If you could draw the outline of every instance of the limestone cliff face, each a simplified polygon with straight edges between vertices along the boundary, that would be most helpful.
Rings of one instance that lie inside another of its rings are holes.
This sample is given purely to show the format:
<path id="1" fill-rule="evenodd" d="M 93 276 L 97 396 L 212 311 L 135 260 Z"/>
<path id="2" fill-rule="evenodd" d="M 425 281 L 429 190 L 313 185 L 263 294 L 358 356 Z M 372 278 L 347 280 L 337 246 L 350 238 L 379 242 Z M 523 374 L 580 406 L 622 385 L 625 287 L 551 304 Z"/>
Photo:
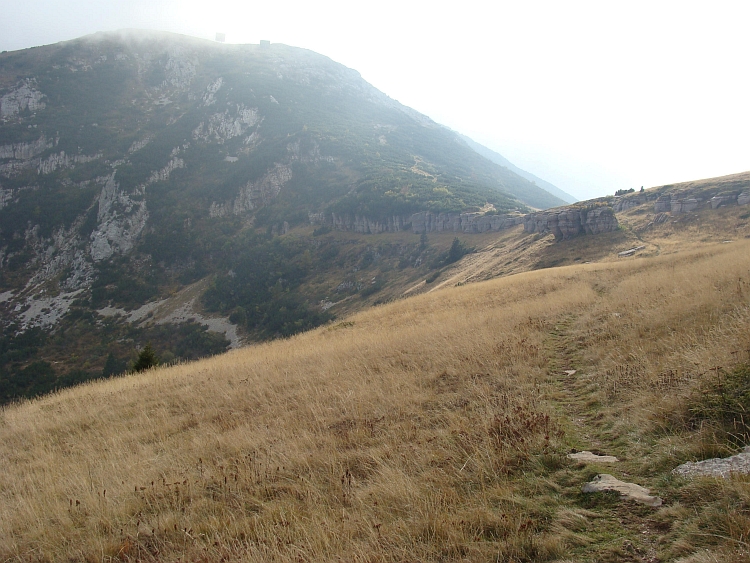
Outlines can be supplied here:
<path id="1" fill-rule="evenodd" d="M 36 89 L 36 84 L 34 80 L 26 80 L 20 84 L 13 90 L 0 98 L 0 117 L 4 121 L 26 110 L 33 112 L 39 110 L 44 109 L 47 105 L 41 100 L 45 97 L 44 94 Z"/>
<path id="2" fill-rule="evenodd" d="M 334 229 L 340 231 L 346 231 L 364 234 L 374 234 L 390 232 L 399 232 L 408 227 L 408 221 L 405 217 L 397 216 L 393 216 L 383 220 L 372 220 L 366 217 L 358 215 L 338 215 L 335 213 L 331 213 L 330 221 Z"/>
<path id="3" fill-rule="evenodd" d="M 69 155 L 62 151 L 62 152 L 51 155 L 45 159 L 39 161 L 37 168 L 38 174 L 49 174 L 58 169 L 74 168 L 76 164 L 81 164 L 93 161 L 104 157 L 101 153 L 89 156 L 85 155 Z"/>
<path id="4" fill-rule="evenodd" d="M 665 213 L 676 215 L 687 213 L 706 208 L 716 209 L 723 206 L 746 205 L 750 202 L 750 192 L 747 188 L 748 181 L 745 173 L 707 180 L 664 186 L 615 198 L 612 207 L 615 212 L 621 212 L 645 204 L 652 204 L 654 213 L 658 214 Z"/>
<path id="5" fill-rule="evenodd" d="M 414 234 L 442 232 L 482 233 L 492 231 L 499 231 L 523 223 L 523 216 L 519 214 L 508 215 L 488 214 L 482 212 L 464 213 L 434 213 L 427 210 L 410 215 L 402 216 L 395 215 L 382 219 L 373 219 L 358 215 L 342 215 L 334 213 L 328 214 L 322 213 L 309 215 L 311 223 L 317 224 L 328 223 L 336 230 L 354 232 L 364 234 L 373 234 L 411 230 Z"/>
<path id="6" fill-rule="evenodd" d="M 107 180 L 99 197 L 98 226 L 91 236 L 90 253 L 93 260 L 97 262 L 108 258 L 117 253 L 122 254 L 131 250 L 146 224 L 148 213 L 145 200 L 142 193 L 128 194 L 121 191 L 115 180 L 115 172 Z"/>
<path id="7" fill-rule="evenodd" d="M 43 135 L 37 140 L 29 143 L 20 143 L 4 145 L 0 146 L 0 160 L 5 159 L 9 159 L 25 161 L 29 160 L 54 146 L 54 142 Z"/>
<path id="8" fill-rule="evenodd" d="M 212 114 L 207 121 L 203 121 L 193 132 L 193 139 L 207 142 L 217 142 L 222 144 L 226 141 L 238 136 L 242 135 L 250 128 L 258 124 L 261 121 L 257 108 L 248 108 L 241 104 L 230 110 L 226 110 L 225 112 Z"/>
<path id="9" fill-rule="evenodd" d="M 209 210 L 210 217 L 224 217 L 232 214 L 239 215 L 259 208 L 272 202 L 278 195 L 281 190 L 293 177 L 291 165 L 278 163 L 261 178 L 254 182 L 249 182 L 240 188 L 237 197 L 232 201 L 221 203 L 213 202 Z"/>
<path id="10" fill-rule="evenodd" d="M 445 231 L 471 233 L 479 233 L 491 231 L 500 231 L 522 223 L 523 216 L 519 214 L 502 215 L 498 214 L 489 214 L 481 212 L 453 213 L 445 213 L 419 212 L 410 217 L 413 233 L 425 233 Z"/>
<path id="11" fill-rule="evenodd" d="M 648 201 L 648 197 L 645 192 L 622 197 L 616 197 L 612 205 L 613 211 L 617 213 L 631 209 L 641 205 Z"/>
<path id="12" fill-rule="evenodd" d="M 59 169 L 72 169 L 78 164 L 88 163 L 102 158 L 102 153 L 91 155 L 69 155 L 64 152 L 54 153 L 45 158 L 37 156 L 57 145 L 57 140 L 52 140 L 43 135 L 38 140 L 31 142 L 10 144 L 0 146 L 0 160 L 6 160 L 0 167 L 0 175 L 10 179 L 27 168 L 36 168 L 38 174 L 43 175 L 51 174 Z"/>
<path id="13" fill-rule="evenodd" d="M 275 199 L 285 184 L 292 179 L 292 168 L 287 164 L 276 164 L 273 169 L 257 182 L 249 182 L 241 189 L 239 194 L 233 205 L 233 213 L 238 214 L 261 207 L 270 203 Z"/>
<path id="14" fill-rule="evenodd" d="M 613 231 L 617 229 L 619 225 L 612 208 L 605 206 L 590 208 L 582 208 L 572 207 L 529 214 L 524 219 L 524 230 L 529 233 L 541 233 L 552 232 L 557 240 L 565 240 L 584 234 L 594 235 Z"/>
<path id="15" fill-rule="evenodd" d="M 8 178 L 12 178 L 27 168 L 40 167 L 42 162 L 41 158 L 34 158 L 47 150 L 54 147 L 56 142 L 48 138 L 43 134 L 35 141 L 29 142 L 8 144 L 0 146 L 0 161 L 4 161 L 0 166 L 0 176 Z"/>

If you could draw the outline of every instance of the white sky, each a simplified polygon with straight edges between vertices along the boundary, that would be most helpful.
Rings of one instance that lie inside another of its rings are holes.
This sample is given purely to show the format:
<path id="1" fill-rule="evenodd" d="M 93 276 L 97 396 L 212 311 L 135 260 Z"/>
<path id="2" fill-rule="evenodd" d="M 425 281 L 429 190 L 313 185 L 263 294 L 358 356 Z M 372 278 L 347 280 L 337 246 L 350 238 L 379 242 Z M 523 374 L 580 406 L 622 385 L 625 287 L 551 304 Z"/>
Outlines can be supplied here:
<path id="1" fill-rule="evenodd" d="M 13 50 L 70 39 L 98 31 L 125 28 L 161 29 L 212 39 L 221 31 L 231 43 L 256 43 L 262 39 L 311 49 L 359 71 L 363 77 L 388 95 L 503 154 L 507 159 L 581 199 L 613 193 L 616 189 L 664 184 L 750 170 L 750 2 L 630 1 L 535 1 L 497 2 L 466 0 L 460 2 L 384 0 L 366 2 L 325 0 L 200 1 L 188 0 L 0 0 L 0 50 Z"/>

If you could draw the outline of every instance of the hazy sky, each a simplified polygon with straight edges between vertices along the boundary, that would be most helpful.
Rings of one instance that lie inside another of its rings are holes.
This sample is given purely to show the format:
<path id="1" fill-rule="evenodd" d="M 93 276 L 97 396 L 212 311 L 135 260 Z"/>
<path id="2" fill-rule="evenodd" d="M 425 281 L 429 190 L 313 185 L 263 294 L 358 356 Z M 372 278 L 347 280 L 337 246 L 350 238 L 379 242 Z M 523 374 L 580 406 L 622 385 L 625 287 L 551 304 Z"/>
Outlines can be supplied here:
<path id="1" fill-rule="evenodd" d="M 656 185 L 750 170 L 750 2 L 569 1 L 461 2 L 383 0 L 366 2 L 322 0 L 267 0 L 263 2 L 148 0 L 0 0 L 0 50 L 12 50 L 70 39 L 98 31 L 125 28 L 161 29 L 212 39 L 217 31 L 226 33 L 227 43 L 257 43 L 261 38 L 311 49 L 359 71 L 364 78 L 393 98 L 503 154 L 506 158 L 581 199 L 613 193 L 615 189 Z"/>

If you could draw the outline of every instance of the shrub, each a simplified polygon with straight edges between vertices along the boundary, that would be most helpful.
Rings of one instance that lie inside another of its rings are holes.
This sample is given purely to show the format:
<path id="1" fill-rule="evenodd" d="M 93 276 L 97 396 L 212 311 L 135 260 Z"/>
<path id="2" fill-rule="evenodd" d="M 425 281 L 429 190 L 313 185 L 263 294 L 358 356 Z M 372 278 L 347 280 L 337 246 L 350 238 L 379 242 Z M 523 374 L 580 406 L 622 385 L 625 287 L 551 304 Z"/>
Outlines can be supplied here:
<path id="1" fill-rule="evenodd" d="M 689 402 L 688 407 L 690 415 L 690 421 L 693 426 L 699 426 L 706 423 L 710 423 L 719 427 L 725 432 L 733 445 L 741 446 L 750 443 L 750 364 L 744 364 L 737 367 L 732 371 L 716 370 L 716 377 L 710 379 L 698 389 L 697 393 Z"/>
<path id="2" fill-rule="evenodd" d="M 425 279 L 425 283 L 429 284 L 433 282 L 441 275 L 442 271 L 443 270 L 437 270 Z"/>
<path id="3" fill-rule="evenodd" d="M 453 241 L 448 253 L 444 263 L 449 264 L 456 262 L 469 252 L 469 249 L 466 248 L 456 236 Z"/>

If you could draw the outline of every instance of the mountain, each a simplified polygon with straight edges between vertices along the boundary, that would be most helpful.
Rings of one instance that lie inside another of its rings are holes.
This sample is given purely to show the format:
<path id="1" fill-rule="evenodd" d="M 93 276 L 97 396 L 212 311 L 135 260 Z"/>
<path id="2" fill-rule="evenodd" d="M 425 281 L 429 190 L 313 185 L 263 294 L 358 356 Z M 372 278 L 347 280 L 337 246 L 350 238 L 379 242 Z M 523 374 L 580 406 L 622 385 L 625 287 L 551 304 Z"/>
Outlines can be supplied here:
<path id="1" fill-rule="evenodd" d="M 294 334 L 329 320 L 333 315 L 377 301 L 380 290 L 398 279 L 416 279 L 437 266 L 452 239 L 424 242 L 418 235 L 441 231 L 476 232 L 518 224 L 524 211 L 563 203 L 525 179 L 477 154 L 452 132 L 382 94 L 353 71 L 316 53 L 282 45 L 226 45 L 165 33 L 130 31 L 98 34 L 69 42 L 0 54 L 0 317 L 2 321 L 0 380 L 8 381 L 6 395 L 73 383 L 98 375 L 119 372 L 148 341 L 169 361 L 207 356 L 243 342 Z M 367 239 L 366 234 L 392 234 L 389 240 Z M 39 387 L 19 383 L 39 380 Z"/>
<path id="2" fill-rule="evenodd" d="M 484 157 L 493 162 L 508 169 L 518 175 L 530 181 L 555 197 L 562 200 L 566 203 L 575 203 L 577 199 L 554 185 L 524 170 L 520 169 L 500 154 L 486 147 L 466 136 L 462 135 L 460 136 L 467 144 L 471 148 Z"/>

